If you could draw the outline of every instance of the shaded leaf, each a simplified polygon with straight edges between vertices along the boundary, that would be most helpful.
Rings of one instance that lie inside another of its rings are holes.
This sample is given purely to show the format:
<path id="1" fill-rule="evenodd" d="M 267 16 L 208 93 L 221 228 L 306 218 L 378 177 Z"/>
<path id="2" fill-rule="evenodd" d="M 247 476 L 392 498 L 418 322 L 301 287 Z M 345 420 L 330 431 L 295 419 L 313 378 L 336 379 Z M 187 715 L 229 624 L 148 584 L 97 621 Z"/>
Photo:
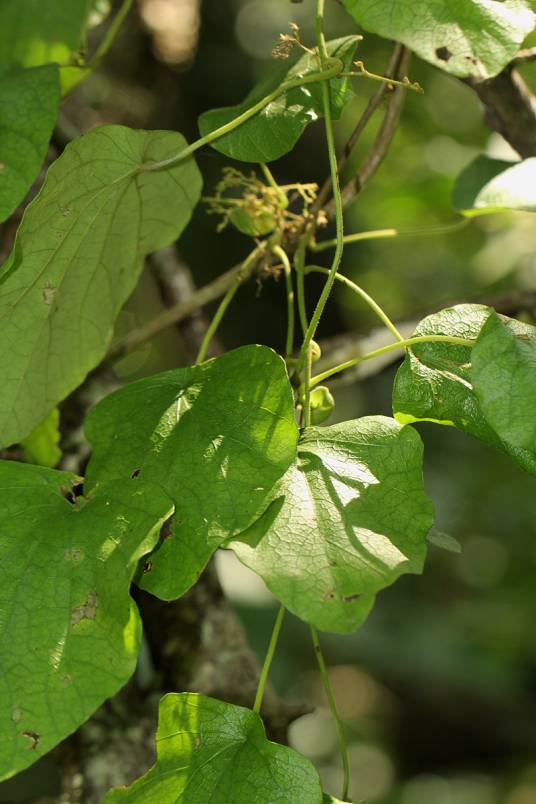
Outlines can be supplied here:
<path id="1" fill-rule="evenodd" d="M 275 160 L 292 150 L 307 125 L 322 115 L 322 103 L 320 83 L 293 89 L 279 96 L 255 116 L 228 134 L 211 143 L 216 150 L 234 159 L 250 162 L 267 162 Z M 278 69 L 272 69 L 266 79 L 255 87 L 240 105 L 207 111 L 199 117 L 199 129 L 203 136 L 231 121 L 275 90 L 285 81 L 319 70 L 318 59 L 306 52 L 297 62 L 283 65 Z M 331 100 L 334 117 L 338 117 L 347 102 L 353 95 L 349 78 L 337 78 L 330 81 Z M 346 71 L 351 68 L 352 60 L 359 37 L 349 36 L 328 43 L 328 55 L 342 59 Z"/>
<path id="2" fill-rule="evenodd" d="M 355 629 L 366 617 L 379 590 L 391 584 L 404 572 L 421 572 L 426 552 L 426 535 L 433 522 L 433 506 L 424 492 L 422 474 L 422 442 L 414 429 L 402 427 L 388 417 L 376 416 L 322 428 L 310 428 L 300 440 L 297 460 L 275 489 L 273 502 L 263 517 L 231 544 L 240 560 L 260 575 L 274 595 L 294 614 L 324 630 L 346 632 Z"/>
<path id="3" fill-rule="evenodd" d="M 21 444 L 24 450 L 25 457 L 29 462 L 53 469 L 60 461 L 62 454 L 61 450 L 58 445 L 60 440 L 59 424 L 60 418 L 58 408 L 54 408 L 48 415 L 30 434 Z"/>
<path id="4" fill-rule="evenodd" d="M 21 202 L 37 176 L 47 150 L 49 141 L 56 121 L 60 96 L 58 69 L 54 64 L 30 69 L 18 69 L 0 73 L 0 118 L 2 122 L 0 129 L 0 221 L 5 220 Z"/>
<path id="5" fill-rule="evenodd" d="M 501 439 L 486 419 L 472 385 L 471 358 L 471 348 L 447 343 L 418 344 L 408 350 L 405 359 L 396 376 L 393 391 L 393 407 L 395 418 L 401 422 L 430 421 L 455 427 L 508 454 L 529 472 L 536 474 L 536 456 L 531 452 Z M 452 335 L 476 340 L 490 313 L 490 308 L 482 305 L 465 304 L 445 309 L 424 319 L 416 329 L 415 335 Z M 534 328 L 514 320 L 501 317 L 510 332 L 531 337 Z"/>
<path id="6" fill-rule="evenodd" d="M 196 804 L 251 804 L 255 802 L 276 802 L 280 804 L 295 804 L 299 802 L 322 804 L 323 798 L 318 775 L 313 764 L 290 748 L 268 741 L 260 717 L 251 710 L 192 693 L 167 694 L 160 702 L 158 728 L 156 738 L 157 762 L 147 773 L 129 787 L 112 790 L 103 798 L 103 804 L 129 803 L 150 804 L 173 804 L 180 801 Z"/>
<path id="7" fill-rule="evenodd" d="M 42 191 L 27 208 L 11 256 L 0 271 L 0 324 L 4 344 L 0 356 L 0 446 L 21 441 L 58 402 L 67 396 L 103 358 L 110 342 L 115 318 L 134 287 L 149 252 L 172 242 L 183 230 L 200 195 L 201 177 L 192 158 L 166 171 L 146 172 L 139 168 L 146 162 L 161 159 L 182 149 L 186 141 L 176 133 L 136 131 L 116 125 L 94 129 L 73 141 L 49 170 Z"/>
<path id="8" fill-rule="evenodd" d="M 152 549 L 162 524 L 172 511 L 171 500 L 157 487 L 134 481 L 114 483 L 99 488 L 87 501 L 79 498 L 74 506 L 65 499 L 74 478 L 69 474 L 4 460 L 0 465 L 0 563 L 3 569 L 0 590 L 0 780 L 31 764 L 79 726 L 108 698 L 119 690 L 135 670 L 141 629 L 139 614 L 128 592 L 138 558 Z"/>
<path id="9" fill-rule="evenodd" d="M 514 57 L 525 37 L 532 31 L 536 17 L 525 0 L 418 0 L 342 0 L 343 4 L 356 21 L 366 30 L 386 38 L 400 41 L 424 59 L 446 71 L 457 76 L 474 76 L 483 80 L 499 73 Z"/>
<path id="10" fill-rule="evenodd" d="M 246 346 L 195 367 L 170 371 L 131 384 L 108 396 L 93 409 L 86 422 L 86 433 L 95 450 L 87 472 L 90 482 L 130 476 L 134 473 L 145 479 L 161 484 L 176 503 L 176 514 L 170 532 L 151 557 L 144 573 L 137 580 L 140 586 L 165 599 L 177 598 L 194 584 L 215 549 L 225 540 L 244 529 L 265 510 L 274 484 L 288 468 L 296 453 L 297 434 L 291 390 L 283 360 L 266 346 Z"/>
<path id="11" fill-rule="evenodd" d="M 0 64 L 15 64 L 25 66 L 35 66 L 53 62 L 60 64 L 68 62 L 73 54 L 78 51 L 88 9 L 88 0 L 1 0 L 0 5 Z"/>
<path id="12" fill-rule="evenodd" d="M 490 158 L 482 155 L 478 157 L 459 175 L 453 190 L 453 205 L 467 216 L 472 216 L 509 209 L 531 211 L 536 211 L 536 158 L 531 158 L 515 163 Z"/>
<path id="13" fill-rule="evenodd" d="M 503 440 L 536 456 L 536 327 L 527 327 L 517 332 L 506 326 L 496 313 L 492 312 L 481 330 L 472 352 L 472 376 L 475 392 L 486 419 Z"/>

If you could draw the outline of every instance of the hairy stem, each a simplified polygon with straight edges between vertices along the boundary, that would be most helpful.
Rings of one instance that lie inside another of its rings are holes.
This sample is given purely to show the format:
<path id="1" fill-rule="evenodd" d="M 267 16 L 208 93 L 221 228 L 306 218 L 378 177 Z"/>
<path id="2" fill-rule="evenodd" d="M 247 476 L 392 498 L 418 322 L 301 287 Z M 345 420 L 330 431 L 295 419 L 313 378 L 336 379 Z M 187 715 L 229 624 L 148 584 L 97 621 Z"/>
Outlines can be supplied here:
<path id="1" fill-rule="evenodd" d="M 347 235 L 345 235 L 344 240 L 345 245 L 347 245 L 367 240 L 401 237 L 435 236 L 460 230 L 468 226 L 470 222 L 470 218 L 463 218 L 450 224 L 440 225 L 433 227 L 413 230 L 383 229 L 366 231 Z M 337 239 L 330 239 L 317 242 L 313 242 L 309 244 L 308 249 L 317 253 L 335 247 L 337 243 Z"/>
<path id="2" fill-rule="evenodd" d="M 335 374 L 357 365 L 363 362 L 393 351 L 406 348 L 416 344 L 439 342 L 449 343 L 463 346 L 471 348 L 474 344 L 473 340 L 466 339 L 454 336 L 436 335 L 428 335 L 426 336 L 415 336 L 392 343 L 378 349 L 352 359 L 321 373 L 312 378 L 310 382 L 311 387 L 317 385 Z"/>
<path id="3" fill-rule="evenodd" d="M 284 269 L 287 304 L 287 331 L 285 351 L 285 356 L 287 357 L 292 354 L 294 341 L 295 320 L 294 307 L 294 291 L 292 281 L 292 274 L 290 262 L 288 256 L 281 246 L 277 245 L 272 248 L 272 253 L 280 259 Z"/>
<path id="4" fill-rule="evenodd" d="M 265 689 L 272 662 L 273 660 L 282 624 L 286 610 L 284 606 L 280 606 L 273 628 L 267 652 L 260 676 L 257 690 L 253 707 L 253 711 L 258 714 L 260 713 Z"/>
<path id="5" fill-rule="evenodd" d="M 349 761 L 347 747 L 342 724 L 331 685 L 325 660 L 322 651 L 317 631 L 315 627 L 311 625 L 310 627 L 313 645 L 325 691 L 328 701 L 336 726 L 343 768 L 343 785 L 341 797 L 345 802 L 348 797 L 350 782 L 350 774 Z"/>
<path id="6" fill-rule="evenodd" d="M 389 317 L 381 307 L 365 290 L 342 274 L 336 273 L 336 280 L 353 290 L 370 308 L 377 315 L 387 328 L 399 341 L 405 340 Z M 328 269 L 317 266 L 307 266 L 305 273 L 318 273 L 329 274 Z"/>
<path id="7" fill-rule="evenodd" d="M 238 289 L 249 276 L 250 270 L 257 259 L 259 255 L 259 249 L 255 248 L 242 264 L 237 274 L 234 284 L 228 289 L 219 306 L 203 338 L 196 360 L 196 364 L 200 363 L 204 360 L 211 341 L 215 334 L 224 316 Z"/>

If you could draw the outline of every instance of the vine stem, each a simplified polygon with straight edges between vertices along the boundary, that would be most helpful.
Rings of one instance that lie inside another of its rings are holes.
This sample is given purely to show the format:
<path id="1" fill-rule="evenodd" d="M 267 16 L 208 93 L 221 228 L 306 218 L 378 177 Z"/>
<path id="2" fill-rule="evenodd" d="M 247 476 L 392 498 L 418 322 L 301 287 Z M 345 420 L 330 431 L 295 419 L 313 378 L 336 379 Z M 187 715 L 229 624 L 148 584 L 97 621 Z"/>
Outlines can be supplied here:
<path id="1" fill-rule="evenodd" d="M 226 311 L 234 297 L 238 289 L 249 275 L 251 268 L 259 256 L 260 248 L 256 247 L 248 256 L 242 264 L 241 268 L 237 274 L 235 282 L 228 290 L 221 301 L 211 322 L 206 331 L 199 349 L 196 360 L 196 365 L 204 361 L 205 357 L 211 341 L 215 334 L 221 322 Z"/>
<path id="2" fill-rule="evenodd" d="M 256 714 L 260 713 L 266 685 L 271 666 L 274 656 L 286 609 L 281 605 L 278 611 L 272 632 L 267 652 L 261 672 L 253 706 L 253 710 Z"/>
<path id="3" fill-rule="evenodd" d="M 316 628 L 312 625 L 310 625 L 311 634 L 313 645 L 324 687 L 328 701 L 336 726 L 343 768 L 343 777 L 342 800 L 346 801 L 348 797 L 350 782 L 350 774 L 349 761 L 347 747 L 342 724 L 331 685 L 325 660 L 323 655 Z"/>
<path id="4" fill-rule="evenodd" d="M 426 336 L 415 336 L 395 342 L 345 362 L 323 372 L 311 378 L 310 383 L 312 387 L 338 373 L 366 361 L 401 348 L 404 349 L 413 345 L 418 344 L 441 342 L 472 348 L 475 341 L 455 336 L 437 335 L 428 335 Z"/>
<path id="5" fill-rule="evenodd" d="M 308 238 L 304 235 L 299 243 L 294 256 L 294 267 L 296 275 L 298 311 L 303 337 L 305 337 L 309 326 L 305 300 L 305 285 L 304 278 L 305 256 Z"/>
<path id="6" fill-rule="evenodd" d="M 109 50 L 124 20 L 128 14 L 133 4 L 133 0 L 124 0 L 124 1 L 109 27 L 103 39 L 92 57 L 86 67 L 92 70 L 99 66 L 102 60 Z"/>
<path id="7" fill-rule="evenodd" d="M 279 245 L 275 245 L 272 249 L 273 254 L 279 258 L 283 266 L 285 278 L 287 303 L 287 333 L 285 351 L 286 358 L 291 355 L 293 350 L 295 325 L 294 302 L 294 291 L 292 281 L 292 273 L 289 259 L 283 248 Z"/>
<path id="8" fill-rule="evenodd" d="M 341 60 L 336 58 L 327 58 L 322 61 L 322 69 L 282 83 L 279 87 L 260 100 L 255 104 L 232 120 L 192 143 L 178 153 L 162 160 L 143 164 L 138 167 L 138 171 L 151 172 L 169 168 L 184 160 L 205 145 L 209 144 L 234 130 L 261 111 L 280 96 L 292 89 L 301 87 L 313 83 L 322 82 L 322 87 L 326 86 L 326 81 L 337 76 L 343 69 L 343 64 Z"/>
<path id="9" fill-rule="evenodd" d="M 322 85 L 322 96 L 326 135 L 335 210 L 336 234 L 336 250 L 327 279 L 304 337 L 298 367 L 303 366 L 310 344 L 314 336 L 327 301 L 331 292 L 341 260 L 344 247 L 344 233 L 343 206 L 339 182 L 337 158 L 334 139 L 331 110 L 329 86 L 325 81 Z M 327 60 L 327 50 L 323 27 L 325 0 L 317 0 L 316 24 L 318 48 L 322 68 Z"/>
<path id="10" fill-rule="evenodd" d="M 399 342 L 404 340 L 402 335 L 388 315 L 381 307 L 365 290 L 345 276 L 337 272 L 335 279 L 345 285 L 355 292 L 373 311 L 380 319 L 386 327 L 394 336 Z M 305 270 L 305 274 L 312 273 L 317 273 L 328 274 L 330 270 L 319 266 L 307 266 Z"/>
<path id="11" fill-rule="evenodd" d="M 428 236 L 438 235 L 455 231 L 465 228 L 470 222 L 470 218 L 464 218 L 451 224 L 440 225 L 433 227 L 417 230 L 399 230 L 395 228 L 374 230 L 366 231 L 352 234 L 344 236 L 344 242 L 346 245 L 366 240 L 399 237 Z M 336 238 L 319 242 L 311 242 L 307 248 L 316 253 L 335 247 L 337 243 Z"/>

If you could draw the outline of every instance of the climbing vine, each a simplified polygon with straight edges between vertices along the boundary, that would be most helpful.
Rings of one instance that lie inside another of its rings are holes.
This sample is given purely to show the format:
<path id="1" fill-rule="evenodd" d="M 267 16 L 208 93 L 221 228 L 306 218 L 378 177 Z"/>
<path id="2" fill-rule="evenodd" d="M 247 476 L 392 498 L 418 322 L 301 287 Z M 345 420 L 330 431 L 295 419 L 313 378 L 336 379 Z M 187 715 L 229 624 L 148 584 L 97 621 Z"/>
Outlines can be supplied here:
<path id="1" fill-rule="evenodd" d="M 379 592 L 405 573 L 422 573 L 435 512 L 423 484 L 423 445 L 413 423 L 426 420 L 450 425 L 508 454 L 529 473 L 536 474 L 536 327 L 500 315 L 482 304 L 461 304 L 427 316 L 407 338 L 367 291 L 339 273 L 344 246 L 359 239 L 399 236 L 397 229 L 346 233 L 343 209 L 379 166 L 396 126 L 406 93 L 424 91 L 410 76 L 409 49 L 452 75 L 471 81 L 490 79 L 510 64 L 535 22 L 533 3 L 516 0 L 401 1 L 342 0 L 348 14 L 348 36 L 326 42 L 325 19 L 330 1 L 316 0 L 316 41 L 305 43 L 294 23 L 275 47 L 273 72 L 237 106 L 207 111 L 199 119 L 200 139 L 189 144 L 180 133 L 101 126 L 75 137 L 48 170 L 41 190 L 25 210 L 11 254 L 0 270 L 0 447 L 20 444 L 28 461 L 0 460 L 0 781 L 26 768 L 71 733 L 132 677 L 140 648 L 141 618 L 130 592 L 132 583 L 163 600 L 175 600 L 195 585 L 217 548 L 228 549 L 262 578 L 281 604 L 251 710 L 179 689 L 160 701 L 156 765 L 130 787 L 110 790 L 105 802 L 311 802 L 326 802 L 315 767 L 290 748 L 267 741 L 261 719 L 263 695 L 286 609 L 307 624 L 338 730 L 344 774 L 342 800 L 350 800 L 350 780 L 344 738 L 318 632 L 353 633 L 366 619 Z M 84 423 L 92 453 L 84 478 L 58 468 L 58 406 L 99 365 L 109 364 L 196 309 L 186 305 L 111 343 L 113 326 L 150 253 L 178 240 L 200 201 L 218 229 L 233 226 L 252 242 L 248 258 L 199 293 L 198 306 L 222 299 L 204 335 L 195 364 L 147 377 L 119 388 L 94 406 Z M 40 171 L 63 96 L 90 73 L 106 54 L 132 2 L 121 3 L 96 54 L 88 58 L 84 45 L 91 18 L 86 0 L 53 0 L 46 15 L 35 0 L 0 3 L 0 109 L 7 109 L 0 133 L 0 214 L 5 221 L 21 202 Z M 266 346 L 246 345 L 206 361 L 209 346 L 240 285 L 265 272 L 283 274 L 288 327 L 281 356 Z M 525 155 L 521 162 L 505 163 L 479 156 L 460 176 L 452 193 L 460 224 L 501 209 L 536 210 L 536 158 Z M 360 299 L 391 334 L 387 345 L 316 373 L 320 349 L 314 338 L 335 282 Z M 392 351 L 402 359 L 393 387 L 393 418 L 376 415 L 321 427 L 336 404 L 328 383 L 336 374 Z M 349 155 L 336 152 L 334 128 L 364 79 L 378 82 L 377 106 L 388 101 L 373 161 L 344 187 L 339 173 Z M 306 127 L 322 118 L 330 173 L 325 184 L 277 184 L 268 164 L 292 151 Z M 360 59 L 355 25 L 398 42 L 387 75 L 372 74 Z M 195 153 L 208 145 L 245 167 L 226 167 L 219 184 L 205 197 Z M 307 310 L 305 287 L 312 272 L 325 277 L 315 308 Z M 315 265 L 315 254 L 330 249 L 333 254 L 329 269 Z M 324 235 L 327 223 L 335 222 L 335 240 Z"/>

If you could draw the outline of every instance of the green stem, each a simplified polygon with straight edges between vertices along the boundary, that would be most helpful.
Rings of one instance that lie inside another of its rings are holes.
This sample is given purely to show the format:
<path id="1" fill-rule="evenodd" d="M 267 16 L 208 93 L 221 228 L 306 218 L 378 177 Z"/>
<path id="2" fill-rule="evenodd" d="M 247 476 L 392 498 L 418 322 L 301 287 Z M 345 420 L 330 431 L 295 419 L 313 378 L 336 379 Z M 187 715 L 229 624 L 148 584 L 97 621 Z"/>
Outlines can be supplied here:
<path id="1" fill-rule="evenodd" d="M 337 158 L 334 139 L 329 88 L 328 83 L 322 83 L 322 96 L 326 135 L 335 210 L 336 232 L 336 249 L 332 264 L 325 284 L 304 337 L 298 365 L 298 370 L 304 363 L 309 345 L 314 337 L 321 317 L 334 283 L 341 260 L 344 247 L 344 233 L 343 206 L 339 182 Z M 318 47 L 322 68 L 327 58 L 327 50 L 323 30 L 324 0 L 317 0 L 317 6 L 316 23 Z"/>
<path id="2" fill-rule="evenodd" d="M 128 14 L 133 4 L 133 0 L 125 0 L 115 16 L 99 46 L 86 66 L 89 69 L 93 70 L 97 68 L 109 50 L 124 20 Z"/>
<path id="3" fill-rule="evenodd" d="M 402 231 L 394 228 L 388 229 L 373 230 L 346 235 L 344 239 L 344 244 L 350 244 L 366 240 L 399 237 L 428 236 L 434 236 L 459 230 L 465 228 L 470 222 L 470 218 L 464 218 L 451 224 L 441 225 L 427 229 Z M 320 243 L 310 243 L 308 248 L 312 251 L 317 253 L 336 246 L 338 241 L 335 239 L 321 241 Z"/>
<path id="4" fill-rule="evenodd" d="M 238 289 L 249 275 L 250 269 L 260 254 L 260 249 L 256 247 L 248 256 L 243 263 L 241 269 L 237 275 L 235 283 L 228 290 L 220 303 L 212 320 L 204 336 L 197 355 L 196 361 L 196 365 L 204 361 L 209 345 L 217 330 L 221 322 L 226 311 L 234 297 Z"/>
<path id="5" fill-rule="evenodd" d="M 294 258 L 294 265 L 297 281 L 297 297 L 299 318 L 304 338 L 309 327 L 305 299 L 305 275 L 304 271 L 305 265 L 305 254 L 307 246 L 307 238 L 304 236 L 299 243 Z"/>
<path id="6" fill-rule="evenodd" d="M 312 344 L 309 344 L 306 357 L 304 385 L 305 389 L 304 394 L 303 423 L 304 427 L 307 428 L 311 426 L 311 384 L 312 362 Z"/>
<path id="7" fill-rule="evenodd" d="M 286 357 L 291 356 L 293 349 L 295 324 L 294 301 L 294 291 L 293 287 L 291 266 L 287 255 L 281 246 L 277 245 L 272 248 L 272 253 L 280 259 L 283 266 L 285 277 L 287 304 L 287 332 L 285 352 Z"/>
<path id="8" fill-rule="evenodd" d="M 352 359 L 330 369 L 312 378 L 310 383 L 312 387 L 322 382 L 335 374 L 357 365 L 363 362 L 396 350 L 409 347 L 416 344 L 439 342 L 448 343 L 472 348 L 475 341 L 455 336 L 437 335 L 428 335 L 424 336 L 415 336 L 389 344 L 383 347 Z"/>
<path id="9" fill-rule="evenodd" d="M 155 171 L 171 167 L 182 161 L 204 146 L 231 132 L 261 111 L 281 95 L 292 89 L 319 82 L 324 86 L 328 80 L 337 76 L 343 69 L 343 63 L 335 57 L 327 60 L 320 71 L 310 73 L 295 79 L 284 82 L 276 89 L 234 119 L 197 140 L 178 153 L 163 160 L 144 164 L 139 167 L 138 171 Z"/>
<path id="10" fill-rule="evenodd" d="M 387 314 L 380 306 L 365 290 L 345 276 L 337 272 L 336 280 L 347 286 L 363 299 L 395 337 L 400 341 L 404 340 L 402 335 Z M 306 274 L 313 272 L 318 273 L 329 274 L 329 270 L 325 268 L 317 266 L 307 266 L 305 270 Z"/>
<path id="11" fill-rule="evenodd" d="M 277 193 L 280 199 L 281 203 L 285 206 L 287 203 L 287 198 L 283 188 L 278 185 L 274 177 L 267 164 L 263 162 L 264 163 L 260 163 L 260 167 L 267 182 Z"/>
<path id="12" fill-rule="evenodd" d="M 348 798 L 350 782 L 350 774 L 349 761 L 347 747 L 342 724 L 329 678 L 328 672 L 320 644 L 317 631 L 315 627 L 311 625 L 310 627 L 313 645 L 324 687 L 332 715 L 335 721 L 339 744 L 343 768 L 343 777 L 342 800 L 346 801 Z"/>
<path id="13" fill-rule="evenodd" d="M 273 628 L 267 652 L 259 679 L 257 690 L 253 707 L 253 711 L 258 714 L 260 713 L 265 689 L 270 669 L 274 656 L 285 613 L 285 606 L 280 606 Z"/>

